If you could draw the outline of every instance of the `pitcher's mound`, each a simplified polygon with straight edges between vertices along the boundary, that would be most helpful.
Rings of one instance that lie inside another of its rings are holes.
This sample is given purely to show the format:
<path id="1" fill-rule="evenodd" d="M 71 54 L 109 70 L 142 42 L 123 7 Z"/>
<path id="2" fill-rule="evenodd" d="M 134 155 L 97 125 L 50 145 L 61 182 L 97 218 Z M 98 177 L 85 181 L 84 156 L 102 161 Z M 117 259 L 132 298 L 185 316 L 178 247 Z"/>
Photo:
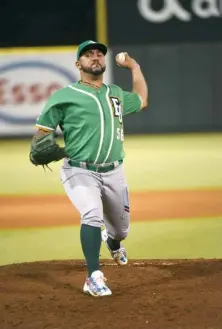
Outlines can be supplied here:
<path id="1" fill-rule="evenodd" d="M 0 328 L 9 329 L 13 328 L 22 329 L 115 329 L 140 329 L 144 328 L 153 329 L 201 329 L 222 329 L 222 260 L 156 261 L 130 261 L 128 266 L 120 268 L 108 261 L 104 261 L 101 268 L 113 293 L 111 297 L 95 298 L 82 294 L 82 288 L 86 275 L 86 268 L 83 262 L 77 261 L 58 261 L 29 263 L 0 267 Z"/>

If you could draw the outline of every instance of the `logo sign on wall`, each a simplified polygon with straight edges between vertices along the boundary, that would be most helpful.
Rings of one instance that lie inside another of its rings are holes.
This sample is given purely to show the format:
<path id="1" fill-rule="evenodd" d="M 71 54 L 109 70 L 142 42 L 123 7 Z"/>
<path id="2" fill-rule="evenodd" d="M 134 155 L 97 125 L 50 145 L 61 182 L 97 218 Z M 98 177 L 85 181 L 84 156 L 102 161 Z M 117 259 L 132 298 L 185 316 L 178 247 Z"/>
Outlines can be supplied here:
<path id="1" fill-rule="evenodd" d="M 222 0 L 191 0 L 190 6 L 190 10 L 188 10 L 184 7 L 182 2 L 179 0 L 163 0 L 163 6 L 157 10 L 154 9 L 154 0 L 138 0 L 137 4 L 140 13 L 142 17 L 151 22 L 156 23 L 162 23 L 167 21 L 173 18 L 176 18 L 182 22 L 188 22 L 192 20 L 195 15 L 201 19 L 218 18 L 222 17 Z"/>
<path id="2" fill-rule="evenodd" d="M 0 135 L 29 135 L 33 133 L 36 120 L 48 99 L 55 91 L 79 80 L 79 72 L 75 66 L 76 56 L 75 50 L 50 51 L 44 50 L 39 53 L 35 52 L 29 53 L 24 52 L 20 53 L 0 53 Z M 110 54 L 108 54 L 107 63 L 107 70 L 105 76 L 105 83 L 111 83 L 111 78 L 109 60 Z"/>
<path id="3" fill-rule="evenodd" d="M 222 41 L 222 0 L 129 0 L 125 1 L 113 0 L 107 0 L 108 8 L 108 23 L 109 42 L 112 46 L 121 45 L 151 45 L 152 42 L 164 43 L 171 42 L 214 42 Z M 124 13 L 124 27 L 122 23 L 122 15 L 117 15 L 117 8 L 119 13 Z M 126 1 L 127 3 L 127 11 L 126 8 Z"/>

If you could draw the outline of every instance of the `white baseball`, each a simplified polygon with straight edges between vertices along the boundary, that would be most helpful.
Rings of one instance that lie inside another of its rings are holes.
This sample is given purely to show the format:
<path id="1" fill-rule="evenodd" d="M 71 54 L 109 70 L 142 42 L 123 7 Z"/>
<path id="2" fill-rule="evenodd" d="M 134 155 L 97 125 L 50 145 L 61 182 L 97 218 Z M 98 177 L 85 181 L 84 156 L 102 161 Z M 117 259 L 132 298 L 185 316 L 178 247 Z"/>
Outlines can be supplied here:
<path id="1" fill-rule="evenodd" d="M 125 62 L 125 57 L 126 57 L 124 52 L 122 52 L 118 54 L 117 57 L 120 63 L 121 61 L 121 63 Z"/>

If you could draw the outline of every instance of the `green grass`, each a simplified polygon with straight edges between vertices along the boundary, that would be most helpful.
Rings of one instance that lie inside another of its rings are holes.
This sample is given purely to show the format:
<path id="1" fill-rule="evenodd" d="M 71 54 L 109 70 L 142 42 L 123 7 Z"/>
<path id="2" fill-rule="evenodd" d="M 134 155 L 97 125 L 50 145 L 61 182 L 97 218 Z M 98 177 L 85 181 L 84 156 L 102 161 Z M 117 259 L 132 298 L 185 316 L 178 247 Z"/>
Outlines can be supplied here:
<path id="1" fill-rule="evenodd" d="M 205 189 L 222 188 L 222 134 L 189 134 L 134 136 L 126 136 L 125 147 L 126 156 L 124 165 L 127 179 L 130 190 L 166 190 Z M 132 223 L 130 234 L 125 243 L 130 258 L 156 259 L 175 258 L 222 258 L 222 218 L 206 219 L 169 220 Z M 42 229 L 38 228 L 14 230 L 0 230 L 0 265 L 6 264 L 39 260 L 62 259 L 82 259 L 83 257 L 79 240 L 79 227 L 72 227 L 46 228 Z M 45 171 L 40 167 L 35 167 L 29 162 L 28 157 L 30 141 L 0 141 L 0 156 L 5 160 L 0 162 L 0 195 L 53 194 L 64 194 L 63 186 L 60 182 L 59 173 L 62 162 L 52 164 L 53 172 Z M 101 258 L 108 258 L 109 254 L 103 245 L 101 252 Z"/>
<path id="2" fill-rule="evenodd" d="M 130 190 L 161 190 L 222 188 L 222 134 L 217 134 L 187 134 L 135 136 L 126 136 L 124 148 L 126 153 L 125 164 L 125 171 Z M 27 194 L 63 194 L 64 192 L 59 176 L 59 172 L 62 162 L 52 164 L 53 172 L 48 171 L 45 173 L 41 167 L 37 168 L 29 162 L 28 157 L 30 141 L 0 141 L 0 146 L 1 158 L 5 160 L 0 162 L 0 195 Z"/>
<path id="3" fill-rule="evenodd" d="M 221 242 L 222 230 L 222 218 L 213 218 L 209 219 L 203 219 L 169 220 L 132 223 L 130 233 L 124 244 L 128 252 L 129 258 L 134 259 L 169 259 L 184 258 L 222 258 L 222 246 Z M 83 255 L 81 249 L 79 238 L 79 227 L 75 226 L 70 227 L 17 230 L 6 230 L 0 231 L 0 265 L 41 260 L 41 261 L 55 259 L 82 259 Z M 101 250 L 101 259 L 110 258 L 109 254 L 104 245 Z"/>

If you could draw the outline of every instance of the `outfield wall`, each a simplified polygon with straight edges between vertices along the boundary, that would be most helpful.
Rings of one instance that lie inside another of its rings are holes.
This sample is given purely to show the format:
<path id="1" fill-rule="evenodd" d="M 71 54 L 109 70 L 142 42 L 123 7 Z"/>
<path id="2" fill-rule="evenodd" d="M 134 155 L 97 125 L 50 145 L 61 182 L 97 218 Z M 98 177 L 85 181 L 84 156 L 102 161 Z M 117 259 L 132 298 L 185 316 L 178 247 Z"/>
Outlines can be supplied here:
<path id="1" fill-rule="evenodd" d="M 129 44 L 124 44 L 113 46 L 112 49 L 113 54 L 126 51 L 138 60 L 143 71 L 149 87 L 149 108 L 140 115 L 134 115 L 125 118 L 125 129 L 127 133 L 156 133 L 210 131 L 222 131 L 222 95 L 221 91 L 222 79 L 222 68 L 221 64 L 222 52 L 222 43 L 211 43 L 197 44 L 188 43 L 184 44 L 141 44 L 137 45 Z M 113 59 L 113 71 L 114 81 L 121 85 L 125 89 L 130 90 L 132 85 L 130 73 L 116 66 Z"/>
<path id="2" fill-rule="evenodd" d="M 132 85 L 130 72 L 117 66 L 115 62 L 115 54 L 123 50 L 127 51 L 139 61 L 149 86 L 149 108 L 138 115 L 132 115 L 125 118 L 125 133 L 131 134 L 208 131 L 222 131 L 222 99 L 220 87 L 222 83 L 222 72 L 220 61 L 222 54 L 222 45 L 215 44 L 189 45 L 142 45 L 138 46 L 126 45 L 112 47 L 107 56 L 107 70 L 105 76 L 105 83 L 112 83 L 119 84 L 124 90 L 131 90 Z M 79 74 L 75 66 L 76 54 L 76 47 L 65 47 L 61 48 L 51 48 L 9 49 L 0 51 L 0 136 L 31 136 L 36 119 L 48 98 L 54 91 L 79 79 Z"/>

